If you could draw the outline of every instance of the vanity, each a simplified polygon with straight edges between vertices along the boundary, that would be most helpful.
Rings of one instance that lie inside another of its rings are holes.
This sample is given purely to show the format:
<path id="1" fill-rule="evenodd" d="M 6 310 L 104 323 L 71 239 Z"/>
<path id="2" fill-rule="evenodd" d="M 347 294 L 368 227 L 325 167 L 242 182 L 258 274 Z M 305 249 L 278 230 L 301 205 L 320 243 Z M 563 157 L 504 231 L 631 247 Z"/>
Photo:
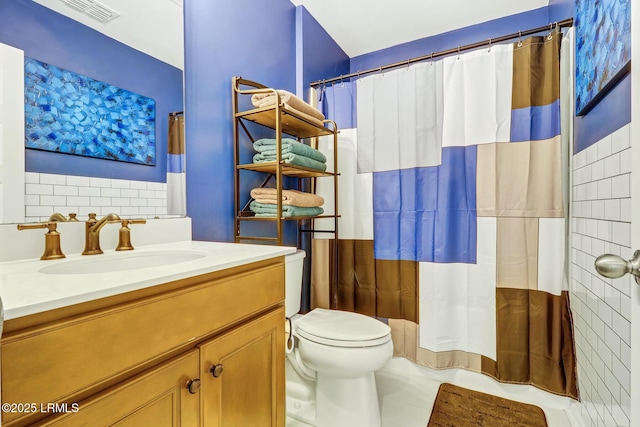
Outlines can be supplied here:
<path id="1" fill-rule="evenodd" d="M 70 255 L 64 260 L 42 261 L 34 259 L 0 263 L 0 290 L 5 309 L 5 321 L 1 342 L 2 426 L 42 425 L 47 426 L 104 425 L 133 426 L 285 426 L 284 338 L 284 257 L 296 248 L 209 242 L 184 241 L 143 247 L 127 253 L 109 251 L 97 256 Z"/>

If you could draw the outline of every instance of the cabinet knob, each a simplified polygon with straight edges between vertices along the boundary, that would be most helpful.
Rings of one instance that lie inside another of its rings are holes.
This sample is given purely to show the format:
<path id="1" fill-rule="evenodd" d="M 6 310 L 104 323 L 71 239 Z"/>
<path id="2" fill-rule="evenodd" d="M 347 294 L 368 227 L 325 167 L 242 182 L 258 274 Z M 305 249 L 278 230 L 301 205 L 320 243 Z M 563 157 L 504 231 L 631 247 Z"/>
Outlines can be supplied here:
<path id="1" fill-rule="evenodd" d="M 187 381 L 186 386 L 190 394 L 196 394 L 199 390 L 201 386 L 201 380 L 197 378 L 195 379 L 191 379 Z"/>
<path id="2" fill-rule="evenodd" d="M 223 372 L 223 365 L 221 364 L 215 364 L 217 365 L 212 365 L 210 369 L 209 370 L 213 377 L 217 378 L 221 376 Z"/>

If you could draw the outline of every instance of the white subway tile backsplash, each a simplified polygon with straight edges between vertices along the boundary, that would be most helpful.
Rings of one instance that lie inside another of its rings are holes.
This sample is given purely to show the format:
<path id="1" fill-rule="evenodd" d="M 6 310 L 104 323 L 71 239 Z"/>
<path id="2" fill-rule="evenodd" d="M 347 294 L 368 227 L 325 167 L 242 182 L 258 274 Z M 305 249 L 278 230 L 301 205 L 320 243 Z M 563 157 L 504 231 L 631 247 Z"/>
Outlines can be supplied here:
<path id="1" fill-rule="evenodd" d="M 67 176 L 66 179 L 67 185 L 72 186 L 76 186 L 81 187 L 79 186 L 87 187 L 91 185 L 90 179 L 89 177 L 81 176 Z"/>
<path id="2" fill-rule="evenodd" d="M 619 170 L 620 174 L 630 173 L 632 164 L 631 150 L 629 149 L 628 149 L 620 153 L 619 157 L 620 163 L 620 168 Z"/>
<path id="3" fill-rule="evenodd" d="M 126 180 L 112 179 L 111 186 L 112 188 L 129 189 L 131 184 L 129 183 L 131 182 Z"/>
<path id="4" fill-rule="evenodd" d="M 81 197 L 83 196 L 73 197 L 69 196 L 68 198 L 67 196 L 67 204 L 71 205 L 80 206 L 87 206 L 87 207 L 91 205 L 91 201 L 90 197 Z"/>
<path id="5" fill-rule="evenodd" d="M 147 185 L 147 189 L 150 190 L 156 191 L 160 191 L 164 190 L 163 185 L 165 184 L 158 182 L 148 182 Z"/>
<path id="6" fill-rule="evenodd" d="M 604 167 L 605 177 L 611 177 L 620 174 L 620 154 L 614 154 L 604 159 Z"/>
<path id="7" fill-rule="evenodd" d="M 630 293 L 635 285 L 628 275 L 619 279 L 606 279 L 597 274 L 593 265 L 595 258 L 604 253 L 612 253 L 628 259 L 632 254 L 630 238 L 632 212 L 631 201 L 631 168 L 630 125 L 627 125 L 572 157 L 573 178 L 570 204 L 572 211 L 571 240 L 571 301 L 574 317 L 579 384 L 581 393 L 581 410 L 586 420 L 586 425 L 597 426 L 630 426 L 629 369 L 631 361 L 630 332 L 631 300 Z"/>
<path id="8" fill-rule="evenodd" d="M 96 197 L 101 195 L 101 190 L 100 188 L 90 187 L 78 187 L 78 194 L 79 196 L 83 196 Z"/>
<path id="9" fill-rule="evenodd" d="M 30 184 L 36 184 L 40 183 L 40 182 L 39 178 L 40 174 L 31 172 L 26 172 L 25 175 L 25 183 Z"/>
<path id="10" fill-rule="evenodd" d="M 115 198 L 121 197 L 121 190 L 117 188 L 101 188 L 100 195 L 100 196 L 105 197 L 117 197 Z"/>
<path id="11" fill-rule="evenodd" d="M 596 162 L 591 165 L 592 169 L 592 176 L 591 180 L 596 181 L 604 178 L 605 176 L 605 163 L 604 159 Z"/>
<path id="12" fill-rule="evenodd" d="M 101 178 L 91 177 L 90 180 L 90 186 L 93 187 L 111 187 L 111 179 L 107 178 Z"/>
<path id="13" fill-rule="evenodd" d="M 147 188 L 147 182 L 137 181 L 131 181 L 130 183 L 130 187 L 131 189 L 146 190 Z"/>
<path id="14" fill-rule="evenodd" d="M 52 206 L 59 205 L 66 205 L 66 197 L 64 196 L 40 196 L 40 201 L 41 205 L 48 205 Z"/>
<path id="15" fill-rule="evenodd" d="M 601 201 L 611 198 L 612 190 L 612 182 L 611 178 L 605 178 L 597 182 L 597 197 L 595 197 Z"/>
<path id="16" fill-rule="evenodd" d="M 111 200 L 110 198 L 98 197 L 91 197 L 91 201 L 90 202 L 92 206 L 100 207 L 107 206 L 111 206 Z"/>
<path id="17" fill-rule="evenodd" d="M 52 206 L 26 206 L 26 216 L 31 217 L 49 217 L 54 211 Z M 40 221 L 40 219 L 37 220 Z"/>
<path id="18" fill-rule="evenodd" d="M 66 185 L 66 177 L 63 175 L 49 174 L 41 173 L 39 179 L 41 184 L 49 184 Z"/>
<path id="19" fill-rule="evenodd" d="M 25 205 L 38 206 L 40 205 L 40 196 L 38 195 L 25 195 Z"/>
<path id="20" fill-rule="evenodd" d="M 624 175 L 619 175 L 612 178 L 612 187 L 611 194 L 612 192 L 612 197 L 617 198 L 626 198 L 630 197 L 630 174 L 622 174 Z"/>
<path id="21" fill-rule="evenodd" d="M 611 135 L 612 141 L 612 152 L 617 152 L 621 151 L 630 147 L 630 126 L 624 126 L 616 131 Z"/>
<path id="22" fill-rule="evenodd" d="M 53 195 L 53 185 L 49 184 L 25 184 L 25 194 L 38 195 Z"/>
<path id="23" fill-rule="evenodd" d="M 149 190 L 139 190 L 139 197 L 144 198 L 155 198 L 155 191 Z"/>
<path id="24" fill-rule="evenodd" d="M 54 185 L 54 195 L 65 196 L 77 196 L 79 193 L 78 187 L 76 186 L 58 185 Z"/>
<path id="25" fill-rule="evenodd" d="M 81 219 L 93 212 L 99 215 L 113 212 L 127 216 L 167 216 L 166 199 L 167 195 L 165 183 L 102 178 L 94 178 L 79 176 L 71 176 L 26 172 L 25 177 L 25 205 L 32 207 L 27 213 L 27 220 L 38 221 L 46 220 L 53 211 L 66 214 L 70 212 L 77 212 Z M 140 206 L 148 207 L 145 212 L 140 212 Z M 142 196 L 141 191 L 146 192 Z"/>

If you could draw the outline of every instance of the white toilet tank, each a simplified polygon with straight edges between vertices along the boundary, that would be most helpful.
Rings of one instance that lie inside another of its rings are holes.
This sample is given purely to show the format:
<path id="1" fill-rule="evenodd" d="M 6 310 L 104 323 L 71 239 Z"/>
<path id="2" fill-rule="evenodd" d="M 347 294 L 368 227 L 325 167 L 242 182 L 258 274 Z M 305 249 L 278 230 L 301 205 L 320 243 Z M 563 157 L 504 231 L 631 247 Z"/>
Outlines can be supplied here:
<path id="1" fill-rule="evenodd" d="M 299 312 L 301 303 L 301 297 L 303 273 L 304 261 L 307 253 L 303 250 L 297 250 L 295 253 L 285 256 L 285 301 L 286 317 L 291 317 Z"/>

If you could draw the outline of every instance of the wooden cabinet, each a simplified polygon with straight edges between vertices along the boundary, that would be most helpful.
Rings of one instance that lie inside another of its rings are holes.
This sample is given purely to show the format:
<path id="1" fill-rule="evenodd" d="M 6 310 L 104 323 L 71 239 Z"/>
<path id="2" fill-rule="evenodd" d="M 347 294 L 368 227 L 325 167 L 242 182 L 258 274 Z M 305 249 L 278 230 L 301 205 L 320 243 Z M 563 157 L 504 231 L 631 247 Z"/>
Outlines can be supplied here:
<path id="1" fill-rule="evenodd" d="M 80 425 L 228 426 L 236 425 L 237 416 L 249 416 L 256 420 L 266 417 L 266 421 L 251 425 L 284 426 L 284 257 L 279 257 L 73 306 L 7 321 L 1 342 L 2 372 L 2 404 L 34 404 L 35 411 L 2 412 L 2 426 L 49 425 L 71 426 Z M 211 363 L 225 366 L 223 377 L 214 378 L 208 371 Z"/>
<path id="2" fill-rule="evenodd" d="M 280 426 L 284 427 L 284 408 L 279 402 L 279 396 L 285 395 L 284 383 L 280 374 L 284 369 L 284 360 L 281 356 L 284 348 L 284 309 L 280 309 L 201 345 L 203 410 L 203 426 L 208 427 L 237 426 Z"/>
<path id="3" fill-rule="evenodd" d="M 141 426 L 167 427 L 182 426 L 197 426 L 199 421 L 200 396 L 197 391 L 193 395 L 185 385 L 198 377 L 199 367 L 199 353 L 196 349 L 165 363 L 83 402 L 74 407 L 67 407 L 64 415 L 45 421 L 40 425 L 60 427 L 104 425 L 140 427 Z"/>

